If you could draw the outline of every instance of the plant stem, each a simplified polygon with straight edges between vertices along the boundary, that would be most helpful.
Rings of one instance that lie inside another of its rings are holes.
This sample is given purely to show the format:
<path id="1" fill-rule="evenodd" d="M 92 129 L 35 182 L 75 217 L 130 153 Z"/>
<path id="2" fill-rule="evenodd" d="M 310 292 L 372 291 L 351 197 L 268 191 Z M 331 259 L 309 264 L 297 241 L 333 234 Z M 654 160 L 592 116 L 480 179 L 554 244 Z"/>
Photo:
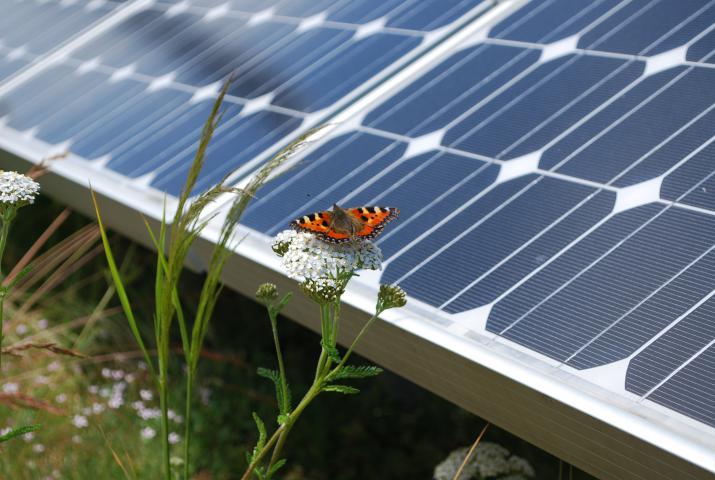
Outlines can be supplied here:
<path id="1" fill-rule="evenodd" d="M 167 377 L 163 369 L 160 373 L 161 377 L 159 381 L 160 407 L 162 412 L 161 421 L 162 440 L 163 460 L 166 480 L 171 480 L 170 459 L 170 454 L 168 438 L 168 394 Z"/>
<path id="2" fill-rule="evenodd" d="M 370 326 L 378 317 L 381 311 L 377 311 L 365 324 L 360 331 L 351 344 L 347 352 L 343 357 L 341 361 L 330 373 L 331 374 L 335 373 L 343 367 L 352 353 L 356 345 L 361 338 Z"/>
<path id="3" fill-rule="evenodd" d="M 190 476 L 190 467 L 189 463 L 190 459 L 190 438 L 191 412 L 192 390 L 193 390 L 194 374 L 190 365 L 187 373 L 186 386 L 185 413 L 184 418 L 185 423 L 184 438 L 184 476 L 185 480 L 189 480 Z"/>
<path id="4" fill-rule="evenodd" d="M 277 320 L 277 312 L 269 311 L 269 315 L 271 324 L 274 342 L 280 375 L 281 386 L 284 396 L 288 391 L 287 380 L 278 333 Z M 281 410 L 291 408 L 284 397 L 285 405 L 280 406 Z"/>
<path id="5" fill-rule="evenodd" d="M 4 278 L 2 271 L 2 260 L 7 241 L 11 219 L 9 215 L 2 219 L 2 228 L 0 234 L 0 283 Z M 2 356 L 1 352 L 4 335 L 3 331 L 4 327 L 4 301 L 7 292 L 3 290 L 0 294 L 0 374 L 2 370 Z"/>

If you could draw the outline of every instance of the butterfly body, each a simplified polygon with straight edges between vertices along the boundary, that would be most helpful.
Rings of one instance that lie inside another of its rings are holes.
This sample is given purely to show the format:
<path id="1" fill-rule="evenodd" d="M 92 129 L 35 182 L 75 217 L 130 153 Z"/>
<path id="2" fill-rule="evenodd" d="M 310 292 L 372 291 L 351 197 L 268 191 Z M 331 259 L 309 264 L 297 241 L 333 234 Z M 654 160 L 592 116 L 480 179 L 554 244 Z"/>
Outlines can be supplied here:
<path id="1" fill-rule="evenodd" d="M 316 235 L 322 240 L 329 243 L 344 243 L 360 239 L 374 239 L 384 228 L 385 224 L 398 216 L 400 210 L 390 207 L 368 206 L 344 209 L 335 204 L 332 210 L 317 212 L 299 217 L 290 223 L 291 228 L 300 231 L 307 231 Z"/>

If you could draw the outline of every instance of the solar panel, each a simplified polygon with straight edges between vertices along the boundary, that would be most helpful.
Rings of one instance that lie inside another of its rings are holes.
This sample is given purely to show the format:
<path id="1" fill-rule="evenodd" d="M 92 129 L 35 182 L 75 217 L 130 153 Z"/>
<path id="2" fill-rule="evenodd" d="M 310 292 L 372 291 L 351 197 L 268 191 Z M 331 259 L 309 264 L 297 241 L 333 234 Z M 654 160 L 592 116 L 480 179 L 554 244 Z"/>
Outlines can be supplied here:
<path id="1" fill-rule="evenodd" d="M 345 298 L 363 312 L 379 282 L 399 283 L 411 296 L 405 314 L 387 316 L 383 339 L 375 338 L 374 355 L 480 412 L 491 413 L 506 426 L 597 474 L 619 478 L 706 478 L 715 472 L 715 324 L 712 320 L 715 255 L 715 122 L 715 0 L 550 0 L 505 2 L 389 0 L 381 2 L 334 0 L 198 0 L 191 2 L 130 2 L 121 6 L 98 4 L 114 13 L 105 18 L 80 4 L 59 1 L 53 8 L 77 7 L 69 17 L 89 29 L 70 47 L 35 52 L 18 42 L 0 48 L 6 62 L 17 60 L 0 89 L 4 126 L 0 131 L 0 145 L 16 154 L 35 157 L 48 148 L 69 148 L 73 156 L 57 170 L 77 183 L 104 174 L 106 195 L 159 216 L 162 202 L 146 203 L 158 191 L 178 193 L 201 126 L 223 76 L 236 70 L 224 121 L 209 152 L 209 165 L 198 186 L 203 189 L 237 168 L 232 178 L 240 182 L 262 159 L 311 126 L 330 118 L 340 125 L 281 176 L 261 190 L 241 221 L 251 235 L 237 252 L 254 263 L 278 270 L 267 241 L 301 213 L 342 205 L 380 204 L 400 207 L 401 217 L 376 240 L 385 257 L 383 273 L 361 275 Z M 500 387 L 482 392 L 483 377 Z M 250 292 L 249 279 L 233 279 Z M 116 191 L 112 182 L 131 189 Z M 543 402 L 543 394 L 560 403 Z"/>
<path id="2" fill-rule="evenodd" d="M 248 226 L 273 236 L 297 213 L 325 208 L 336 197 L 341 205 L 379 204 L 400 206 L 401 220 L 377 241 L 386 257 L 381 281 L 403 285 L 426 318 L 476 342 L 508 345 L 561 371 L 600 385 L 631 403 L 642 415 L 668 408 L 667 423 L 676 421 L 712 436 L 715 425 L 715 332 L 711 312 L 715 283 L 712 266 L 715 243 L 715 159 L 712 148 L 714 137 L 715 73 L 712 67 L 715 1 L 593 1 L 548 0 L 529 3 L 481 35 L 472 35 L 372 104 L 301 162 L 294 172 L 269 185 L 243 218 Z"/>

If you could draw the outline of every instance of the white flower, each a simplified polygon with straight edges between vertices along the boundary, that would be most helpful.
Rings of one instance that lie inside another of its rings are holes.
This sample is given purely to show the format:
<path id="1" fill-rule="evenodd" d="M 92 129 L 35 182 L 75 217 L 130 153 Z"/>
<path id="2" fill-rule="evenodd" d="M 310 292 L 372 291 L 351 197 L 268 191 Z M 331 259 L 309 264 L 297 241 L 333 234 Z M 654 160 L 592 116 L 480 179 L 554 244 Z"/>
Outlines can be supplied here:
<path id="1" fill-rule="evenodd" d="M 29 432 L 24 434 L 23 433 L 22 437 L 24 440 L 24 441 L 29 443 L 30 442 L 34 439 L 34 435 L 35 436 L 33 432 Z"/>
<path id="2" fill-rule="evenodd" d="M 114 395 L 108 400 L 107 405 L 112 409 L 117 409 L 121 407 L 124 403 L 124 398 L 120 395 Z"/>
<path id="3" fill-rule="evenodd" d="M 15 329 L 15 331 L 19 336 L 23 336 L 27 333 L 29 329 L 28 328 L 24 323 L 19 323 Z"/>
<path id="4" fill-rule="evenodd" d="M 102 368 L 101 371 L 101 376 L 104 378 L 110 378 L 112 374 L 112 371 L 108 368 Z"/>
<path id="5" fill-rule="evenodd" d="M 87 389 L 90 394 L 96 395 L 99 391 L 99 387 L 95 385 L 89 385 Z"/>
<path id="6" fill-rule="evenodd" d="M 49 372 L 54 372 L 60 369 L 60 364 L 59 362 L 55 360 L 50 363 L 47 368 Z"/>
<path id="7" fill-rule="evenodd" d="M 152 439 L 156 435 L 156 431 L 152 428 L 150 427 L 146 427 L 141 430 L 141 437 L 144 439 Z"/>
<path id="8" fill-rule="evenodd" d="M 105 409 L 104 405 L 100 404 L 102 403 L 95 402 L 92 406 L 92 414 L 93 412 L 96 416 L 97 415 L 103 412 Z"/>
<path id="9" fill-rule="evenodd" d="M 0 436 L 4 436 L 11 432 L 12 430 L 12 428 L 10 427 L 7 427 L 0 429 Z"/>
<path id="10" fill-rule="evenodd" d="M 0 202 L 5 204 L 18 205 L 32 204 L 40 189 L 40 185 L 29 177 L 12 171 L 0 171 Z"/>
<path id="11" fill-rule="evenodd" d="M 64 403 L 67 399 L 67 395 L 64 393 L 60 393 L 55 397 L 55 401 L 58 403 Z"/>
<path id="12" fill-rule="evenodd" d="M 170 432 L 172 433 L 169 433 L 168 438 L 169 443 L 173 445 L 179 443 L 181 440 L 181 438 L 179 434 L 174 432 Z"/>
<path id="13" fill-rule="evenodd" d="M 141 410 L 145 408 L 143 402 L 139 401 L 135 401 L 131 403 L 131 407 L 135 410 Z"/>
<path id="14" fill-rule="evenodd" d="M 72 424 L 77 428 L 86 428 L 88 425 L 88 421 L 86 417 L 82 415 L 75 415 L 72 420 Z"/>
<path id="15" fill-rule="evenodd" d="M 122 370 L 112 370 L 111 373 L 111 377 L 115 380 L 120 380 L 124 378 L 125 372 Z"/>
<path id="16" fill-rule="evenodd" d="M 330 244 L 319 239 L 311 233 L 286 230 L 277 235 L 274 242 L 274 249 L 282 252 L 282 264 L 288 276 L 299 281 L 310 280 L 331 284 L 340 272 L 349 272 L 361 269 L 380 270 L 382 265 L 382 254 L 379 248 L 373 243 L 367 240 L 357 240 L 340 244 Z"/>
<path id="17" fill-rule="evenodd" d="M 43 444 L 37 444 L 33 445 L 33 451 L 37 453 L 41 453 L 45 451 L 45 448 Z"/>
<path id="18" fill-rule="evenodd" d="M 47 328 L 48 326 L 48 320 L 46 319 L 40 319 L 37 323 L 38 328 L 43 330 Z"/>
<path id="19" fill-rule="evenodd" d="M 140 392 L 140 396 L 142 400 L 146 401 L 150 401 L 153 399 L 153 395 L 151 391 L 145 389 L 141 389 Z"/>
<path id="20" fill-rule="evenodd" d="M 126 375 L 124 379 L 127 383 L 133 383 L 135 380 L 135 375 L 132 373 L 130 373 Z"/>
<path id="21" fill-rule="evenodd" d="M 49 379 L 47 376 L 41 375 L 39 375 L 35 377 L 34 381 L 38 384 L 47 384 L 49 383 Z"/>
<path id="22" fill-rule="evenodd" d="M 18 392 L 19 390 L 19 385 L 16 383 L 12 382 L 8 382 L 8 383 L 3 384 L 2 389 L 3 392 L 7 394 L 13 394 Z"/>

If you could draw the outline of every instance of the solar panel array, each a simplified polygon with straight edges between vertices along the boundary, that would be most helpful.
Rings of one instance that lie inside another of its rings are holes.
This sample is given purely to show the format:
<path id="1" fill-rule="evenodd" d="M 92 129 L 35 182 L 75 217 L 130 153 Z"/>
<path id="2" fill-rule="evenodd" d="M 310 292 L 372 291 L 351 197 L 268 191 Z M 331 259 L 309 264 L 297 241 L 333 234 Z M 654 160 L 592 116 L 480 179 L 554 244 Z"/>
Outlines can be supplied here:
<path id="1" fill-rule="evenodd" d="M 48 144 L 64 145 L 77 155 L 138 182 L 174 195 L 179 192 L 192 159 L 196 140 L 222 81 L 233 71 L 237 74 L 230 90 L 224 120 L 211 147 L 205 176 L 200 179 L 196 190 L 203 190 L 229 173 L 247 164 L 297 131 L 311 126 L 349 95 L 416 50 L 437 40 L 441 29 L 480 8 L 477 0 L 426 1 L 388 0 L 375 9 L 370 3 L 341 0 L 295 0 L 273 1 L 244 0 L 231 2 L 153 3 L 105 30 L 16 88 L 3 99 L 1 113 L 7 126 Z M 85 21 L 87 7 L 57 3 L 45 14 L 46 4 L 31 2 L 27 12 L 36 10 L 51 18 L 59 10 L 67 17 L 67 27 Z M 47 48 L 54 42 L 16 41 L 13 48 L 32 50 L 36 42 Z M 20 22 L 18 29 L 28 28 Z"/>
<path id="2" fill-rule="evenodd" d="M 381 281 L 403 285 L 420 312 L 447 329 L 467 338 L 506 344 L 584 379 L 601 367 L 617 366 L 621 380 L 615 391 L 634 402 L 683 414 L 679 419 L 703 431 L 715 426 L 715 47 L 715 0 L 542 0 L 529 2 L 486 31 L 460 43 L 446 55 L 417 67 L 419 73 L 381 97 L 316 147 L 290 171 L 265 187 L 244 215 L 243 224 L 270 237 L 300 214 L 339 205 L 379 204 L 400 207 L 401 217 L 377 241 L 386 259 Z M 3 127 L 30 140 L 65 146 L 94 168 L 112 171 L 136 184 L 177 194 L 191 160 L 199 131 L 224 76 L 235 70 L 224 120 L 210 149 L 207 170 L 197 186 L 202 190 L 237 168 L 236 179 L 251 171 L 268 153 L 343 108 L 386 76 L 454 32 L 488 6 L 476 0 L 363 0 L 197 0 L 190 2 L 150 2 L 43 68 L 0 99 Z M 0 19 L 0 79 L 38 62 L 63 39 L 122 8 L 104 2 L 2 2 L 22 6 L 13 17 Z M 30 16 L 43 34 L 29 38 L 20 27 Z"/>
<path id="3" fill-rule="evenodd" d="M 377 240 L 387 260 L 382 282 L 398 282 L 413 297 L 443 312 L 442 317 L 478 332 L 486 308 L 486 330 L 575 369 L 588 369 L 627 359 L 626 390 L 715 427 L 715 324 L 712 320 L 715 284 L 715 71 L 709 62 L 715 53 L 715 2 L 671 0 L 651 1 L 597 1 L 548 0 L 532 2 L 492 28 L 486 38 L 465 45 L 369 111 L 358 128 L 329 140 L 290 175 L 268 186 L 246 215 L 246 224 L 272 236 L 299 213 L 324 208 L 335 199 L 346 205 L 375 204 L 400 206 L 401 219 Z"/>

